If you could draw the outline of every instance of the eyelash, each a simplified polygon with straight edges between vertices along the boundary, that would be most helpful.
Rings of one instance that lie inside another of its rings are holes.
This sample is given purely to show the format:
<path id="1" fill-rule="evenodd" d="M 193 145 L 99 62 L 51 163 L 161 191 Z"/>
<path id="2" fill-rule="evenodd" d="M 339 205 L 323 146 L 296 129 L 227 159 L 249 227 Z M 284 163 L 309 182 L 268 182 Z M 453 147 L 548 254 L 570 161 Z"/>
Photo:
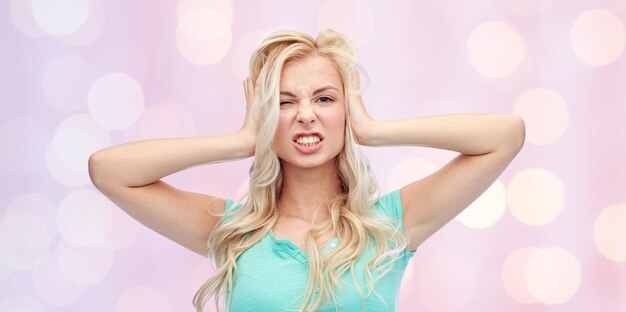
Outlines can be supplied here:
<path id="1" fill-rule="evenodd" d="M 323 102 L 324 104 L 332 102 L 334 102 L 334 99 L 331 98 L 327 96 L 323 96 L 318 99 L 321 99 L 326 98 L 329 100 L 325 102 Z M 292 103 L 292 102 L 287 101 L 284 101 L 280 102 L 280 105 Z"/>

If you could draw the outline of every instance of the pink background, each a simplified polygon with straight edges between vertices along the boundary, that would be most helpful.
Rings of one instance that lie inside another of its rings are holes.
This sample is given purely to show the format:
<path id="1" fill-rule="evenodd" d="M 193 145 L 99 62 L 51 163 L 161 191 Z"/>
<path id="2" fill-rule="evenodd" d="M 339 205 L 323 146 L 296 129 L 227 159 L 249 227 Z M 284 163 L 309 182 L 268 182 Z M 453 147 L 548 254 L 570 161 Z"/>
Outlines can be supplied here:
<path id="1" fill-rule="evenodd" d="M 10 0 L 0 5 L 0 78 L 0 147 L 1 208 L 0 239 L 0 311 L 192 311 L 191 297 L 212 272 L 208 261 L 134 221 L 93 187 L 87 174 L 87 157 L 103 147 L 149 138 L 218 135 L 234 132 L 242 125 L 245 106 L 242 82 L 247 75 L 248 58 L 261 39 L 275 29 L 294 28 L 315 36 L 319 30 L 329 27 L 346 34 L 358 48 L 360 62 L 370 78 L 362 76 L 364 102 L 373 118 L 396 119 L 424 115 L 476 112 L 522 115 L 527 125 L 527 141 L 522 151 L 488 191 L 462 214 L 421 245 L 408 268 L 401 288 L 400 311 L 625 311 L 626 305 L 626 59 L 624 55 L 626 0 L 577 1 L 552 0 L 398 1 L 384 5 L 379 1 L 236 1 L 194 1 Z M 362 148 L 371 162 L 383 193 L 398 188 L 443 166 L 456 153 L 415 147 Z M 231 198 L 242 195 L 252 159 L 192 168 L 163 179 L 179 188 Z"/>

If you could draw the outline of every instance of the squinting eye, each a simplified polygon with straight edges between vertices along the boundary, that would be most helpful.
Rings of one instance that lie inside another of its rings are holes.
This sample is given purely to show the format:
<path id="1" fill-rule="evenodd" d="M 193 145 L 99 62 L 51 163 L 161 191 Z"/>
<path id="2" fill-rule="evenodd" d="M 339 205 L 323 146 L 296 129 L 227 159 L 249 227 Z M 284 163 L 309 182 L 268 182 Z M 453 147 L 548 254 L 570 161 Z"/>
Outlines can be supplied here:
<path id="1" fill-rule="evenodd" d="M 324 103 L 328 103 L 333 101 L 333 99 L 329 97 L 323 96 L 325 97 L 320 97 L 320 101 L 322 99 L 328 99 L 328 101 L 321 101 Z"/>
<path id="2" fill-rule="evenodd" d="M 282 105 L 284 104 L 288 104 L 291 102 L 281 102 L 278 104 Z"/>

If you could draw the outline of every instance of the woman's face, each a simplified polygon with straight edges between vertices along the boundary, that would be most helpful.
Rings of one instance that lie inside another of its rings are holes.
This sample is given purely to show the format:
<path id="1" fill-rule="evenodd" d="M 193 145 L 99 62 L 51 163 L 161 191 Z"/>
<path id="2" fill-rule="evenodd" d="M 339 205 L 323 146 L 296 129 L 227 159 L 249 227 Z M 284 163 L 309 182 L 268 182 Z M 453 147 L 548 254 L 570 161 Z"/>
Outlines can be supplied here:
<path id="1" fill-rule="evenodd" d="M 334 159 L 342 150 L 344 146 L 345 122 L 346 117 L 343 88 L 339 74 L 328 59 L 314 55 L 301 60 L 286 64 L 282 70 L 280 86 L 280 115 L 277 133 L 274 145 L 279 158 L 283 160 L 283 165 L 291 165 L 303 168 L 311 168 L 320 166 Z"/>

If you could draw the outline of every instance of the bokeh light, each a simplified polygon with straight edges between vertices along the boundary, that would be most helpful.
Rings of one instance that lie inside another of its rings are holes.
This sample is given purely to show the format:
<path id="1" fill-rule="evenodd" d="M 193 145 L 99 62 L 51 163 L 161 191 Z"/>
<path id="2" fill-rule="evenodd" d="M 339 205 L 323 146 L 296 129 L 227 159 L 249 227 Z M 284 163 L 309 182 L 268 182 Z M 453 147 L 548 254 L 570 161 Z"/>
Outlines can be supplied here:
<path id="1" fill-rule="evenodd" d="M 125 139 L 129 141 L 147 139 L 174 137 L 191 137 L 196 136 L 195 121 L 194 117 L 184 106 L 174 103 L 162 103 L 148 106 L 142 115 L 132 127 L 125 130 L 124 135 Z"/>
<path id="2" fill-rule="evenodd" d="M 56 251 L 56 255 L 60 271 L 70 280 L 78 284 L 92 284 L 101 281 L 109 272 L 113 264 L 113 251 L 109 242 L 104 240 L 102 244 L 86 247 L 77 247 L 65 240 L 61 240 L 58 245 Z"/>
<path id="3" fill-rule="evenodd" d="M 542 225 L 550 223 L 559 215 L 563 208 L 565 195 L 563 184 L 554 174 L 542 168 L 530 168 L 517 173 L 510 182 L 507 192 L 509 209 L 513 216 L 521 222 L 528 225 Z"/>
<path id="4" fill-rule="evenodd" d="M 231 23 L 226 17 L 212 9 L 201 9 L 197 10 L 189 10 L 180 18 L 176 33 L 177 47 L 182 56 L 192 63 L 198 65 L 207 65 L 217 63 L 224 57 L 231 47 L 232 41 Z"/>
<path id="5" fill-rule="evenodd" d="M 569 300 L 577 291 L 581 283 L 581 272 L 579 260 L 566 250 L 559 247 L 553 247 L 537 250 L 531 256 L 525 270 L 525 277 L 528 288 L 530 292 L 535 298 L 544 303 L 551 304 L 555 304 L 562 303 Z"/>
<path id="6" fill-rule="evenodd" d="M 615 261 L 626 261 L 626 204 L 616 204 L 608 207 L 604 209 L 595 220 L 593 227 L 594 241 L 596 246 L 600 253 L 609 259 Z"/>
<path id="7" fill-rule="evenodd" d="M 526 125 L 526 140 L 531 143 L 537 145 L 545 145 L 553 143 L 560 138 L 568 127 L 569 117 L 567 105 L 565 101 L 559 94 L 552 90 L 544 88 L 537 88 L 525 92 L 517 99 L 513 113 L 523 118 Z"/>
<path id="8" fill-rule="evenodd" d="M 144 108 L 144 100 L 143 89 L 140 83 L 126 73 L 117 72 L 107 74 L 98 78 L 92 85 L 88 92 L 88 102 L 89 112 L 92 117 L 105 128 L 114 130 L 127 128 L 137 121 Z"/>
<path id="9" fill-rule="evenodd" d="M 525 247 L 516 250 L 509 254 L 503 265 L 501 277 L 507 294 L 520 303 L 528 304 L 537 302 L 537 299 L 529 292 L 526 281 L 525 269 L 533 255 L 541 249 L 537 247 Z"/>
<path id="10" fill-rule="evenodd" d="M 506 194 L 504 185 L 498 178 L 488 189 L 458 215 L 456 216 L 456 220 L 468 227 L 476 229 L 491 227 L 500 219 L 506 210 Z"/>
<path id="11" fill-rule="evenodd" d="M 112 204 L 108 199 L 101 194 L 89 189 L 85 189 L 72 192 L 66 195 L 61 202 L 57 211 L 57 218 L 59 231 L 66 240 L 79 247 L 85 247 L 99 245 L 107 238 L 110 233 L 112 220 L 111 214 Z"/>
<path id="12" fill-rule="evenodd" d="M 482 24 L 476 27 L 469 36 L 467 43 L 467 53 L 470 64 L 479 74 L 487 78 L 503 78 L 512 74 L 521 64 L 525 56 L 525 45 L 518 31 L 504 21 L 490 21 Z"/>
<path id="13" fill-rule="evenodd" d="M 5 215 L 0 226 L 0 249 L 2 256 L 0 260 L 4 266 L 12 270 L 32 270 L 41 264 L 48 256 L 51 239 L 50 231 L 46 225 L 37 215 L 26 212 L 17 212 Z"/>
<path id="14" fill-rule="evenodd" d="M 613 62 L 623 53 L 626 37 L 624 29 L 624 22 L 611 11 L 604 9 L 593 9 L 582 13 L 578 15 L 571 27 L 569 35 L 573 51 L 580 60 L 589 65 L 596 66 L 601 66 L 609 64 Z"/>
<path id="15" fill-rule="evenodd" d="M 85 46 L 94 43 L 104 29 L 106 22 L 105 11 L 101 0 L 89 0 L 89 14 L 88 18 L 78 31 L 62 36 L 57 37 L 59 40 L 69 46 Z"/>
<path id="16" fill-rule="evenodd" d="M 48 257 L 44 262 L 33 270 L 32 277 L 33 288 L 38 297 L 48 304 L 57 307 L 65 307 L 76 303 L 84 296 L 87 291 L 88 286 L 75 283 L 69 279 L 60 271 L 57 259 L 56 257 Z"/>
<path id="17" fill-rule="evenodd" d="M 86 108 L 85 101 L 89 88 L 96 78 L 96 71 L 92 64 L 79 55 L 66 55 L 56 59 L 49 64 L 43 76 L 43 89 L 50 105 L 63 112 L 75 112 L 82 111 Z"/>
<path id="18" fill-rule="evenodd" d="M 88 18 L 89 12 L 89 0 L 57 0 L 53 1 L 41 0 L 31 0 L 34 19 L 38 26 L 50 34 L 57 36 L 70 34 L 78 31 Z"/>
<path id="19" fill-rule="evenodd" d="M 51 142 L 50 142 L 46 151 L 46 160 L 50 174 L 59 182 L 64 185 L 71 186 L 78 186 L 92 184 L 88 174 L 88 159 L 91 154 L 110 145 L 110 137 L 109 132 L 104 129 L 99 125 L 87 114 L 78 114 L 67 117 L 58 127 Z"/>

